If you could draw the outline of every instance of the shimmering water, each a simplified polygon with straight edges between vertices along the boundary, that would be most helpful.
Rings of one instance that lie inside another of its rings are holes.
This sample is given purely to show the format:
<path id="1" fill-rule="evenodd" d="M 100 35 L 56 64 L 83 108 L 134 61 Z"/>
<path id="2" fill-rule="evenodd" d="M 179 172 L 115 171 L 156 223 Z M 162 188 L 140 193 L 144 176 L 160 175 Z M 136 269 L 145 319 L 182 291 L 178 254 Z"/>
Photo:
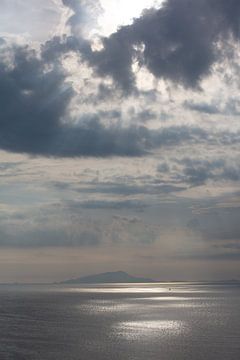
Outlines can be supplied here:
<path id="1" fill-rule="evenodd" d="M 200 360 L 240 360 L 240 287 L 236 285 L 226 285 L 178 283 L 164 284 L 120 284 L 65 287 L 61 286 L 0 286 L 0 360 L 99 360 L 166 360 Z"/>

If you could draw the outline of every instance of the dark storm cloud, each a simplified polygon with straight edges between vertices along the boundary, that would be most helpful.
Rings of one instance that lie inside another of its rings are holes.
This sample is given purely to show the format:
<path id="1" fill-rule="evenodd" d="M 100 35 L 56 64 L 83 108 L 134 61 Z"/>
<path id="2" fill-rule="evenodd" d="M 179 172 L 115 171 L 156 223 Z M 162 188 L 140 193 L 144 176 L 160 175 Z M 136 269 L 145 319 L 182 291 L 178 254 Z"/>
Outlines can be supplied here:
<path id="1" fill-rule="evenodd" d="M 73 89 L 66 81 L 66 76 L 58 61 L 45 63 L 44 58 L 36 54 L 36 52 L 28 47 L 13 47 L 11 51 L 12 61 L 11 67 L 3 61 L 0 64 L 0 106 L 1 110 L 0 125 L 0 147 L 5 150 L 50 156 L 109 156 L 113 155 L 130 156 L 139 156 L 157 147 L 168 145 L 177 145 L 185 141 L 204 141 L 208 138 L 206 132 L 196 127 L 172 127 L 152 131 L 143 126 L 139 127 L 129 127 L 125 128 L 118 125 L 106 127 L 99 121 L 103 113 L 81 117 L 78 125 L 72 125 L 62 121 L 67 114 L 67 110 L 74 93 Z M 122 114 L 115 112 L 106 116 L 118 117 Z"/>
<path id="2" fill-rule="evenodd" d="M 59 130 L 60 126 L 59 122 L 62 115 L 63 115 L 72 95 L 72 89 L 64 85 L 65 76 L 58 67 L 54 67 L 52 70 L 46 71 L 44 65 L 33 50 L 26 47 L 17 47 L 12 49 L 13 65 L 9 67 L 8 64 L 0 63 L 0 106 L 1 110 L 0 121 L 0 145 L 3 149 L 22 152 L 37 153 L 47 153 L 50 149 L 52 145 L 52 138 Z"/>
<path id="3" fill-rule="evenodd" d="M 119 155 L 131 156 L 138 155 L 145 151 L 144 146 L 145 136 L 141 129 L 113 127 L 109 128 L 101 125 L 97 116 L 81 118 L 81 124 L 74 126 L 63 124 L 62 119 L 73 96 L 73 89 L 65 81 L 65 75 L 58 63 L 52 63 L 50 69 L 46 68 L 44 61 L 32 50 L 27 47 L 16 47 L 12 49 L 13 66 L 9 67 L 5 62 L 0 63 L 0 106 L 1 110 L 0 123 L 0 147 L 6 150 L 54 156 L 74 156 L 89 155 L 96 156 Z"/>
<path id="4" fill-rule="evenodd" d="M 164 146 L 176 146 L 186 142 L 191 143 L 198 143 L 207 142 L 208 138 L 207 132 L 199 127 L 183 126 L 175 126 L 154 130 L 150 130 L 143 126 L 138 126 L 122 127 L 119 124 L 107 126 L 101 124 L 99 116 L 99 114 L 82 117 L 79 125 L 75 126 L 69 125 L 62 125 L 59 121 L 59 128 L 52 140 L 52 146 L 48 151 L 47 155 L 75 157 L 73 156 L 141 156 L 148 153 L 157 148 Z"/>
<path id="5" fill-rule="evenodd" d="M 202 78 L 210 74 L 212 65 L 216 62 L 221 60 L 231 52 L 223 50 L 227 48 L 226 43 L 239 38 L 239 21 L 240 9 L 238 0 L 232 0 L 227 2 L 223 0 L 171 0 L 165 1 L 161 9 L 150 9 L 143 12 L 142 16 L 134 20 L 133 24 L 119 28 L 119 30 L 108 37 L 102 37 L 102 50 L 94 51 L 91 46 L 91 42 L 85 39 L 81 31 L 86 25 L 91 23 L 101 11 L 101 7 L 98 2 L 91 2 L 72 0 L 63 0 L 63 4 L 72 9 L 73 13 L 67 23 L 71 29 L 72 36 L 62 39 L 58 37 L 49 41 L 48 46 L 48 51 L 62 52 L 71 51 L 80 52 L 82 57 L 95 71 L 98 76 L 102 77 L 111 76 L 115 82 L 126 94 L 130 92 L 137 92 L 135 80 L 135 75 L 132 70 L 133 63 L 137 61 L 140 66 L 144 66 L 157 78 L 167 79 L 187 87 L 199 88 L 199 83 Z"/>
<path id="6" fill-rule="evenodd" d="M 101 76 L 111 76 L 127 93 L 135 88 L 135 77 L 132 71 L 133 60 L 137 59 L 141 65 L 145 65 L 154 76 L 172 80 L 187 86 L 197 86 L 198 81 L 209 72 L 211 64 L 216 60 L 215 44 L 218 39 L 226 39 L 229 32 L 234 36 L 238 36 L 237 27 L 240 2 L 231 0 L 227 2 L 211 0 L 192 1 L 188 0 L 168 0 L 160 10 L 152 9 L 146 12 L 131 25 L 123 27 L 109 37 L 102 39 L 103 49 L 99 51 L 92 50 L 90 41 L 84 39 L 80 29 L 85 27 L 86 14 L 91 14 L 93 22 L 97 5 L 95 2 L 81 2 L 74 0 L 63 0 L 64 5 L 72 9 L 73 13 L 68 22 L 73 36 L 55 37 L 42 46 L 40 54 L 29 47 L 8 46 L 6 42 L 1 41 L 0 76 L 0 148 L 10 151 L 49 156 L 140 156 L 162 146 L 176 146 L 184 142 L 207 142 L 209 137 L 206 131 L 198 127 L 179 126 L 150 130 L 143 126 L 122 127 L 121 125 L 107 126 L 100 123 L 104 113 L 80 116 L 78 123 L 74 125 L 67 121 L 69 106 L 75 94 L 72 85 L 66 81 L 66 75 L 61 65 L 61 55 L 70 51 L 80 53 L 82 58 Z M 239 134 L 226 134 L 217 141 L 226 145 L 239 140 Z M 101 84 L 98 101 L 103 101 L 111 93 L 111 89 Z M 138 117 L 145 121 L 155 114 L 144 112 Z M 105 117 L 120 118 L 121 114 L 116 111 L 111 114 L 105 114 Z"/>
<path id="7" fill-rule="evenodd" d="M 132 70 L 132 65 L 135 60 L 142 66 L 146 66 L 149 71 L 156 77 L 170 80 L 186 87 L 198 88 L 200 80 L 211 72 L 211 66 L 216 62 L 221 60 L 225 43 L 231 38 L 235 40 L 239 40 L 239 27 L 240 5 L 238 0 L 227 1 L 223 0 L 168 0 L 163 4 L 162 8 L 146 10 L 141 17 L 135 20 L 132 25 L 121 27 L 118 31 L 107 37 L 102 38 L 103 49 L 99 51 L 92 51 L 88 48 L 82 49 L 83 58 L 93 67 L 99 76 L 111 76 L 118 85 L 127 93 L 136 89 L 135 76 Z"/>

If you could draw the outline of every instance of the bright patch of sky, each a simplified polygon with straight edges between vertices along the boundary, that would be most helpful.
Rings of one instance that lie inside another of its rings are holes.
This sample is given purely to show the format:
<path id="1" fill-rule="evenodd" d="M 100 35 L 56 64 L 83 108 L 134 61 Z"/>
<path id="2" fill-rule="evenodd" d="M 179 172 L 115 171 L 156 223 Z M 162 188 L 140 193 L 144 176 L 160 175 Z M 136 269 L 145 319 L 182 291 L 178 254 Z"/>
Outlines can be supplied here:
<path id="1" fill-rule="evenodd" d="M 103 15 L 99 19 L 99 24 L 101 29 L 101 33 L 107 35 L 117 30 L 118 27 L 122 25 L 127 25 L 131 23 L 133 19 L 139 17 L 144 9 L 155 7 L 159 6 L 162 2 L 162 0 L 131 0 L 133 1 L 125 0 L 101 0 L 101 4 L 104 10 Z"/>

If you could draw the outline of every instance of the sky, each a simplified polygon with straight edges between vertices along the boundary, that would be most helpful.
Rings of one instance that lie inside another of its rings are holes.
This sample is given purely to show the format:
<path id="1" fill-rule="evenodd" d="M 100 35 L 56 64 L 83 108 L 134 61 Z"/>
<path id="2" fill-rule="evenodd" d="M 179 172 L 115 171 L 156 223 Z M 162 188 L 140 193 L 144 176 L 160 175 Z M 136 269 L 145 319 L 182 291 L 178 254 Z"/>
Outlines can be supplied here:
<path id="1" fill-rule="evenodd" d="M 239 32 L 240 4 L 239 0 L 140 0 L 41 0 L 1 0 L 0 5 L 0 282 L 52 282 L 107 271 L 123 270 L 135 275 L 164 280 L 240 279 L 240 122 Z"/>

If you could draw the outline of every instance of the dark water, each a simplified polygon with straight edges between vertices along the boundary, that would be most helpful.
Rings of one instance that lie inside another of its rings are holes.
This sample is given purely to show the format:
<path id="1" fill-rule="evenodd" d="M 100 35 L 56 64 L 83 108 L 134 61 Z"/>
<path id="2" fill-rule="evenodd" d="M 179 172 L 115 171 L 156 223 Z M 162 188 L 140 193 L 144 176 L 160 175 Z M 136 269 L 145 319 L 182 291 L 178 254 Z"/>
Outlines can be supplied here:
<path id="1" fill-rule="evenodd" d="M 240 360 L 240 287 L 236 285 L 184 284 L 170 283 L 172 284 L 103 285 L 79 287 L 11 286 L 0 286 L 0 360 L 22 360 L 26 359 L 53 360 L 138 360 L 176 360 L 180 359 L 187 360 L 209 359 L 224 360 Z"/>

